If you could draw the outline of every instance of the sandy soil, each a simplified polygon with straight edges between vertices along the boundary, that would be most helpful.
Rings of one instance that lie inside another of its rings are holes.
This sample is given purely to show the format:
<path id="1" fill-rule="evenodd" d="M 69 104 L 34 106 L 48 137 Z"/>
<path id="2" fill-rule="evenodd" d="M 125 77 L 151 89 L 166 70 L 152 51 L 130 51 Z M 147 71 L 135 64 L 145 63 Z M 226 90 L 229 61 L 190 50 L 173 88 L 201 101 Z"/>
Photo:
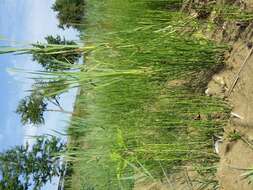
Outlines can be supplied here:
<path id="1" fill-rule="evenodd" d="M 253 184 L 249 184 L 249 179 L 245 179 L 241 176 L 248 171 L 244 169 L 253 168 L 253 53 L 250 55 L 253 39 L 253 23 L 244 25 L 243 27 L 237 23 L 228 22 L 223 24 L 222 28 L 218 29 L 220 35 L 213 35 L 213 38 L 221 42 L 229 44 L 232 46 L 232 50 L 226 54 L 226 68 L 214 76 L 212 81 L 209 83 L 207 93 L 209 95 L 219 96 L 227 99 L 232 108 L 231 117 L 230 121 L 225 130 L 223 141 L 219 147 L 219 153 L 221 157 L 217 176 L 219 180 L 221 190 L 253 190 Z M 237 134 L 241 135 L 241 139 L 234 140 L 230 139 L 232 134 Z M 253 7 L 253 1 L 245 3 L 250 7 Z"/>

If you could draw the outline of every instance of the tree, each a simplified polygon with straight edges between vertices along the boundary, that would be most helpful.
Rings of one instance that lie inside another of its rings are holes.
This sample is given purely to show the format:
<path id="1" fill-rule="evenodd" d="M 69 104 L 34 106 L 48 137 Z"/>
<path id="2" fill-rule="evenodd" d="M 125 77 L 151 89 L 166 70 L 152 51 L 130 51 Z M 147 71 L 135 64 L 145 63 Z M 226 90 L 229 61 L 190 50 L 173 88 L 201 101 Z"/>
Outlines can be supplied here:
<path id="1" fill-rule="evenodd" d="M 60 98 L 60 95 L 66 92 L 67 92 L 69 86 L 66 81 L 67 80 L 61 79 L 59 77 L 59 79 L 47 81 L 38 80 L 33 84 L 32 88 L 32 92 L 35 92 L 40 94 L 40 96 L 44 97 L 44 98 L 46 101 L 51 103 L 59 108 L 59 110 L 64 111 L 59 102 Z"/>
<path id="2" fill-rule="evenodd" d="M 66 82 L 62 79 L 57 79 L 59 80 L 45 82 L 39 81 L 38 81 L 33 85 L 32 89 L 31 94 L 27 96 L 20 100 L 19 104 L 16 110 L 16 114 L 17 113 L 21 116 L 21 120 L 22 124 L 30 124 L 39 125 L 44 123 L 44 113 L 48 111 L 55 112 L 60 112 L 70 114 L 74 114 L 71 112 L 67 111 L 63 109 L 59 102 L 60 94 L 66 92 L 68 84 L 67 86 Z M 48 104 L 51 103 L 55 106 L 58 108 L 56 109 L 48 109 Z"/>
<path id="3" fill-rule="evenodd" d="M 64 168 L 59 154 L 65 151 L 65 145 L 58 138 L 54 137 L 48 138 L 42 136 L 37 138 L 35 144 L 31 146 L 27 145 L 17 146 L 0 154 L 0 189 L 17 190 L 26 190 L 31 189 L 38 190 L 42 188 L 47 182 L 51 181 L 54 176 L 59 176 L 64 172 Z"/>
<path id="4" fill-rule="evenodd" d="M 29 96 L 24 97 L 26 98 L 21 99 L 18 106 L 15 112 L 21 115 L 21 122 L 24 124 L 32 124 L 36 125 L 44 123 L 44 113 L 47 107 L 47 103 L 45 103 L 44 98 L 38 94 L 34 93 L 33 93 Z"/>
<path id="5" fill-rule="evenodd" d="M 56 0 L 55 4 L 53 5 L 52 9 L 57 12 L 57 17 L 59 20 L 59 26 L 60 28 L 64 28 L 67 27 L 67 28 L 71 27 L 75 28 L 79 30 L 80 28 L 80 24 L 83 22 L 85 14 L 84 15 L 85 1 L 83 0 Z"/>
<path id="6" fill-rule="evenodd" d="M 33 60 L 38 62 L 38 63 L 42 65 L 42 67 L 48 71 L 67 70 L 71 68 L 71 65 L 78 61 L 78 60 L 81 56 L 81 53 L 75 42 L 70 40 L 66 40 L 65 38 L 61 38 L 58 34 L 56 37 L 51 36 L 47 36 L 45 39 L 47 43 L 43 44 L 38 42 L 37 44 L 33 44 L 34 49 L 32 49 L 30 53 L 32 54 L 33 58 Z"/>

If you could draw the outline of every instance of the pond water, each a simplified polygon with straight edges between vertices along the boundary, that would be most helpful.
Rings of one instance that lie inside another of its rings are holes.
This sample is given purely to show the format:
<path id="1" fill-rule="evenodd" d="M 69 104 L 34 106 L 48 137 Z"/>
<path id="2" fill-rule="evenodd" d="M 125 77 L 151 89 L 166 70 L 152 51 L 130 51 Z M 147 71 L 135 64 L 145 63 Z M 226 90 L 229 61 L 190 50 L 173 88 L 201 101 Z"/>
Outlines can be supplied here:
<path id="1" fill-rule="evenodd" d="M 33 139 L 32 136 L 44 134 L 50 134 L 59 135 L 54 130 L 62 132 L 66 128 L 69 117 L 61 113 L 52 113 L 46 115 L 45 120 L 45 125 L 40 127 L 26 126 L 22 126 L 19 116 L 15 112 L 18 102 L 21 98 L 25 97 L 33 82 L 34 81 L 28 79 L 29 75 L 23 72 L 14 72 L 12 68 L 17 68 L 29 71 L 39 70 L 40 66 L 34 62 L 30 55 L 2 55 L 0 58 L 0 107 L 0 151 L 6 150 L 16 145 L 21 145 L 28 141 L 28 142 L 32 143 Z M 58 27 L 58 21 L 56 17 L 56 13 L 51 9 L 54 0 L 1 0 L 0 5 L 0 46 L 20 46 L 43 41 L 46 36 L 51 35 L 58 35 L 63 36 L 67 39 L 78 40 L 78 33 L 76 30 L 72 29 L 63 30 Z M 72 110 L 75 98 L 76 91 L 74 90 L 61 97 L 65 100 L 61 105 L 67 110 Z M 43 189 L 54 189 L 57 187 L 53 184 L 47 184 L 49 185 Z"/>

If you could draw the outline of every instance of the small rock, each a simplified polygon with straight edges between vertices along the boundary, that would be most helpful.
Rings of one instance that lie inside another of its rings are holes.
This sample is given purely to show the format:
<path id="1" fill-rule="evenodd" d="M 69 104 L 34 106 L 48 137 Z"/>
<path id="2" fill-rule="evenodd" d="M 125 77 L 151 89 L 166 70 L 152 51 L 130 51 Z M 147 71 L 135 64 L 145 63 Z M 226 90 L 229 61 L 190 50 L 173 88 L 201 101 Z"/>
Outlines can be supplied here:
<path id="1" fill-rule="evenodd" d="M 210 94 L 210 89 L 208 87 L 205 91 L 205 94 L 208 96 L 212 96 L 211 92 Z"/>
<path id="2" fill-rule="evenodd" d="M 253 43 L 252 42 L 248 42 L 247 45 L 247 46 L 250 50 L 253 46 Z"/>
<path id="3" fill-rule="evenodd" d="M 214 135 L 213 138 L 214 145 L 214 149 L 215 153 L 219 154 L 219 147 L 222 143 L 223 142 L 222 137 Z"/>
<path id="4" fill-rule="evenodd" d="M 218 84 L 222 86 L 223 87 L 226 85 L 223 77 L 216 75 L 214 76 L 213 77 L 213 81 Z"/>

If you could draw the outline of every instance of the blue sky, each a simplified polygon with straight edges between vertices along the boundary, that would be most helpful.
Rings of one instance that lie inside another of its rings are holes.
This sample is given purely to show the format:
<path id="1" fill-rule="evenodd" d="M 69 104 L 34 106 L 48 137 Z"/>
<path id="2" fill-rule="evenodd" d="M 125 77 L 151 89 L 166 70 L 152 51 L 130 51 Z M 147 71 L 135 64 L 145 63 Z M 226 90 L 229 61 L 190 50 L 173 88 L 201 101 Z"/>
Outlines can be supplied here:
<path id="1" fill-rule="evenodd" d="M 33 62 L 30 56 L 26 55 L 19 56 L 11 55 L 1 55 L 0 58 L 0 114 L 0 152 L 13 146 L 22 144 L 27 141 L 32 142 L 31 136 L 45 133 L 49 133 L 53 134 L 52 129 L 61 131 L 66 128 L 68 117 L 60 113 L 51 113 L 46 115 L 46 125 L 39 128 L 31 126 L 22 126 L 18 116 L 15 112 L 18 102 L 22 98 L 28 93 L 26 91 L 30 89 L 32 81 L 27 79 L 27 74 L 14 72 L 9 68 L 18 68 L 30 71 L 40 69 L 39 65 Z M 0 46 L 9 45 L 16 46 L 43 41 L 47 35 L 54 35 L 58 34 L 64 36 L 68 39 L 78 40 L 78 35 L 77 31 L 70 29 L 63 31 L 57 27 L 58 23 L 55 13 L 51 9 L 54 0 L 1 0 L 0 7 L 0 39 L 1 37 Z M 63 106 L 68 110 L 72 110 L 75 96 L 75 89 L 62 97 L 64 99 Z M 54 189 L 50 184 L 46 189 Z"/>

